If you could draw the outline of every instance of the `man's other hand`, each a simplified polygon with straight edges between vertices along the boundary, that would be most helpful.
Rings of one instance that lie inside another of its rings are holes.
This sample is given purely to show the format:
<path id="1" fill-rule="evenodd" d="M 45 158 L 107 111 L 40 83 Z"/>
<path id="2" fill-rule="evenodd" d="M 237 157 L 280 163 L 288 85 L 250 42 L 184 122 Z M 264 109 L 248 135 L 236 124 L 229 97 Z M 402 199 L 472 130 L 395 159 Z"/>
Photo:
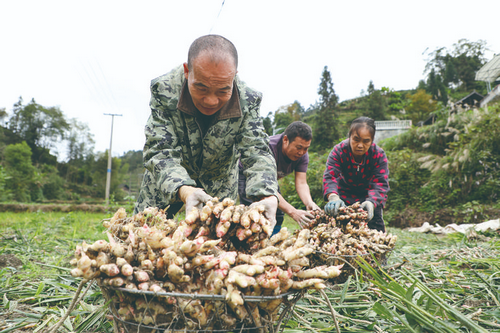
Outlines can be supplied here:
<path id="1" fill-rule="evenodd" d="M 309 225 L 314 218 L 314 217 L 311 213 L 311 212 L 303 210 L 295 210 L 295 211 L 291 216 L 298 224 L 301 228 L 303 228 Z"/>
<path id="2" fill-rule="evenodd" d="M 314 202 L 311 203 L 305 208 L 309 211 L 317 210 L 321 210 L 319 206 Z"/>
<path id="3" fill-rule="evenodd" d="M 278 206 L 278 200 L 276 196 L 272 195 L 264 198 L 251 204 L 249 207 L 262 206 L 264 207 L 264 213 L 263 211 L 264 216 L 271 222 L 272 231 L 277 223 L 276 218 L 276 214 Z"/>
<path id="4" fill-rule="evenodd" d="M 212 199 L 211 195 L 206 194 L 203 189 L 189 186 L 181 186 L 178 191 L 179 198 L 185 203 L 186 207 L 186 213 L 189 213 L 193 207 L 197 207 L 200 211 L 206 202 Z"/>

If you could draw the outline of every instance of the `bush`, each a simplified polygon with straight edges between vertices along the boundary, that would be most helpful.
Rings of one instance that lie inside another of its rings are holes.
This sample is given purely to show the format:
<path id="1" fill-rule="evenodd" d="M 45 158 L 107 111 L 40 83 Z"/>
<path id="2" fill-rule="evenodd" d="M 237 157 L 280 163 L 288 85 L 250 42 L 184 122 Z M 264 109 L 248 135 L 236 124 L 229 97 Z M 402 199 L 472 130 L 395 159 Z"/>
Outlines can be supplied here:
<path id="1" fill-rule="evenodd" d="M 57 169 L 53 166 L 47 165 L 43 165 L 42 169 L 44 177 L 44 183 L 42 187 L 43 194 L 45 198 L 49 200 L 53 200 L 62 199 L 64 188 L 64 181 L 59 175 Z"/>
<path id="2" fill-rule="evenodd" d="M 423 154 L 414 154 L 409 148 L 397 151 L 386 151 L 389 165 L 389 179 L 390 191 L 388 194 L 387 209 L 398 210 L 403 210 L 410 204 L 416 205 L 421 203 L 422 187 L 427 181 L 431 172 L 420 168 L 421 163 L 417 161 Z"/>
<path id="3" fill-rule="evenodd" d="M 4 151 L 4 156 L 5 170 L 9 178 L 6 181 L 6 187 L 13 195 L 13 199 L 20 202 L 30 202 L 31 198 L 30 191 L 33 184 L 35 173 L 35 167 L 32 165 L 31 158 L 32 153 L 30 147 L 24 142 L 7 146 Z"/>
<path id="4" fill-rule="evenodd" d="M 410 204 L 421 211 L 433 211 L 440 208 L 456 207 L 473 202 L 481 204 L 494 204 L 498 199 L 498 189 L 500 185 L 500 146 L 497 141 L 500 136 L 500 105 L 498 103 L 487 110 L 477 109 L 452 113 L 445 109 L 438 110 L 436 122 L 432 125 L 412 129 L 404 134 L 383 141 L 382 144 L 389 158 L 391 192 L 389 193 L 388 206 L 389 210 L 399 210 L 407 208 Z"/>
<path id="5" fill-rule="evenodd" d="M 10 191 L 6 189 L 6 183 L 9 178 L 10 178 L 6 172 L 2 165 L 0 165 L 0 201 L 6 201 L 10 199 L 11 195 Z"/>

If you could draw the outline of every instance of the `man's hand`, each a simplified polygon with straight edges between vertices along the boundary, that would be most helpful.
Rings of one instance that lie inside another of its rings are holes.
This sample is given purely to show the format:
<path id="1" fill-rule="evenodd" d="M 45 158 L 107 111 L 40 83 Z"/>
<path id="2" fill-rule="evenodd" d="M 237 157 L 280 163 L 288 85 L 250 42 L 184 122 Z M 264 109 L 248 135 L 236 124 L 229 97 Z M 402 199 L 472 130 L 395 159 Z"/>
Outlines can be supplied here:
<path id="1" fill-rule="evenodd" d="M 373 220 L 372 219 L 374 215 L 374 205 L 372 202 L 368 201 L 364 201 L 360 206 L 360 208 L 362 208 L 368 212 L 368 214 L 367 221 Z"/>
<path id="2" fill-rule="evenodd" d="M 307 207 L 306 205 L 306 209 L 309 211 L 318 210 L 320 210 L 320 208 L 315 202 L 311 202 Z"/>
<path id="3" fill-rule="evenodd" d="M 272 228 L 273 230 L 277 222 L 276 221 L 276 214 L 278 206 L 278 200 L 276 196 L 272 195 L 253 203 L 249 206 L 250 208 L 261 205 L 264 207 L 264 215 L 271 223 Z"/>
<path id="4" fill-rule="evenodd" d="M 296 209 L 295 212 L 290 215 L 298 224 L 301 228 L 303 228 L 310 224 L 313 218 L 315 217 L 309 212 L 304 210 L 300 210 Z"/>
<path id="5" fill-rule="evenodd" d="M 338 194 L 332 193 L 334 194 L 330 194 L 328 198 L 329 202 L 326 204 L 324 209 L 325 213 L 331 216 L 336 216 L 338 213 L 338 209 L 341 207 L 345 207 L 345 203 L 339 198 Z"/>
<path id="6" fill-rule="evenodd" d="M 212 197 L 205 193 L 204 189 L 188 186 L 181 186 L 178 191 L 179 198 L 185 203 L 186 207 L 186 213 L 189 213 L 193 207 L 197 207 L 200 211 L 206 202 L 212 199 Z"/>

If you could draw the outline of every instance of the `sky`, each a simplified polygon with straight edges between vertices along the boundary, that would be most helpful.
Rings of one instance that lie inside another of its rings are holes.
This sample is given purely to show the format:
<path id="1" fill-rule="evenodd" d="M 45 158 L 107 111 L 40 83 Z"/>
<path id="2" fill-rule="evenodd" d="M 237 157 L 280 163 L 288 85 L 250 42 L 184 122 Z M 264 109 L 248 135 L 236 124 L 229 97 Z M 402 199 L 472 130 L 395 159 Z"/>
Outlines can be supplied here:
<path id="1" fill-rule="evenodd" d="M 264 0 L 217 0 L 85 1 L 18 0 L 0 2 L 0 104 L 10 115 L 14 104 L 22 97 L 25 105 L 32 99 L 46 107 L 59 107 L 68 119 L 74 118 L 87 125 L 95 140 L 95 153 L 109 150 L 113 118 L 112 156 L 120 156 L 130 150 L 142 150 L 145 142 L 144 127 L 149 116 L 150 81 L 186 61 L 189 46 L 196 37 L 212 33 L 224 36 L 235 44 L 239 55 L 238 77 L 263 94 L 261 112 L 263 116 L 297 100 L 305 109 L 318 100 L 318 89 L 324 67 L 330 72 L 336 93 L 341 101 L 360 96 L 372 80 L 376 89 L 387 87 L 395 90 L 414 89 L 425 76 L 424 71 L 430 52 L 442 47 L 450 49 L 461 39 L 487 41 L 487 60 L 500 51 L 500 39 L 497 28 L 499 4 L 492 0 L 461 1 L 435 0 L 410 1 Z M 66 147 L 58 146 L 59 161 L 65 159 Z M 122 115 L 113 117 L 105 114 Z"/>

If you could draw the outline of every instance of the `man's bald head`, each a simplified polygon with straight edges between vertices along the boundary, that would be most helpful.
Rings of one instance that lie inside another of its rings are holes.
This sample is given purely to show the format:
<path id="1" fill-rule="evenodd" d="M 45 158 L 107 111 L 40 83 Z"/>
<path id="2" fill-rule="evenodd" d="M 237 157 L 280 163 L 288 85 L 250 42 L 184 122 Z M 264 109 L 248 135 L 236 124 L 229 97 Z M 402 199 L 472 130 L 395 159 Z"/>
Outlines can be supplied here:
<path id="1" fill-rule="evenodd" d="M 237 51 L 233 43 L 227 39 L 219 35 L 206 35 L 198 38 L 192 43 L 189 49 L 188 56 L 188 69 L 192 71 L 193 62 L 200 54 L 205 53 L 209 54 L 212 61 L 216 63 L 226 60 L 228 56 L 233 60 L 235 68 L 237 71 L 238 61 L 238 56 Z"/>

